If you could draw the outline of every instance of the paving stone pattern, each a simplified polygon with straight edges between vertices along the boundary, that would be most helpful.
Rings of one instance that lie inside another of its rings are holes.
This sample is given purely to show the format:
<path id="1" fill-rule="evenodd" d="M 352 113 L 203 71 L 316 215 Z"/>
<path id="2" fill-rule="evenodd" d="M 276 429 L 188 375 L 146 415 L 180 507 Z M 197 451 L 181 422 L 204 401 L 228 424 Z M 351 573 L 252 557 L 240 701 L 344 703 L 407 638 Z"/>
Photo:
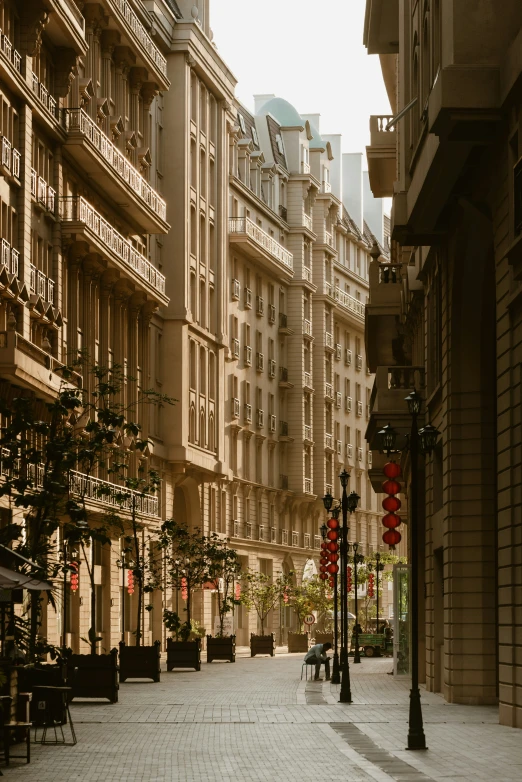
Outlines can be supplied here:
<path id="1" fill-rule="evenodd" d="M 351 668 L 352 704 L 338 704 L 339 685 L 300 679 L 302 655 L 276 655 L 275 659 L 240 656 L 235 664 L 223 663 L 203 664 L 201 672 L 183 671 L 162 674 L 161 683 L 133 681 L 121 684 L 119 704 L 97 701 L 73 702 L 71 709 L 79 741 L 76 746 L 34 746 L 31 765 L 16 761 L 3 771 L 6 778 L 26 782 L 100 782 L 229 782 L 269 782 L 291 779 L 301 782 L 317 782 L 324 779 L 342 782 L 422 782 L 433 780 L 520 782 L 522 778 L 522 732 L 498 725 L 497 708 L 448 705 L 438 695 L 423 692 L 422 701 L 428 752 L 406 752 L 409 682 L 389 676 L 390 660 L 369 659 Z"/>

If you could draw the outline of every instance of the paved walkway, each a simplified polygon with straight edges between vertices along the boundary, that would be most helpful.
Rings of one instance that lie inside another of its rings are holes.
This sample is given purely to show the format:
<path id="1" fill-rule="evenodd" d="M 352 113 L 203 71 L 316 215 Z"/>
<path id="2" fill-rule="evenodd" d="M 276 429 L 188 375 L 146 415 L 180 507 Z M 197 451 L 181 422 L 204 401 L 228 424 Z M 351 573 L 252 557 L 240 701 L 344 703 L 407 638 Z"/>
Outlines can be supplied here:
<path id="1" fill-rule="evenodd" d="M 3 771 L 6 779 L 28 782 L 99 782 L 104 779 L 116 782 L 253 782 L 318 782 L 323 779 L 335 782 L 424 782 L 428 780 L 520 782 L 522 778 L 522 731 L 498 726 L 496 708 L 447 705 L 438 695 L 423 693 L 422 700 L 428 752 L 406 752 L 409 683 L 389 677 L 390 660 L 364 659 L 360 665 L 351 666 L 353 705 L 338 704 L 338 687 L 300 679 L 302 655 L 276 655 L 274 659 L 240 656 L 235 664 L 223 663 L 203 664 L 201 672 L 163 673 L 161 683 L 127 682 L 121 685 L 119 704 L 96 701 L 73 702 L 72 712 L 79 741 L 75 747 L 33 745 L 33 758 L 29 767 L 19 760 Z"/>

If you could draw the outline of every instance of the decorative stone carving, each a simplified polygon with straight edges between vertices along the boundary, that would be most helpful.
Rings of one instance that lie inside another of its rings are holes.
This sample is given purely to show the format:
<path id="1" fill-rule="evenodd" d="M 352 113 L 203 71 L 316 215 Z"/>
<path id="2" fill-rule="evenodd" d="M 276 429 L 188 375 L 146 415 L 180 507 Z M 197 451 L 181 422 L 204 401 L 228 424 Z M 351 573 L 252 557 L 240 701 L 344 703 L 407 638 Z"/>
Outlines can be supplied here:
<path id="1" fill-rule="evenodd" d="M 33 57 L 39 53 L 42 41 L 42 33 L 49 21 L 49 14 L 47 10 L 43 8 L 40 3 L 34 2 L 27 0 L 22 5 L 22 40 L 25 39 L 25 45 L 28 56 Z"/>
<path id="2" fill-rule="evenodd" d="M 78 71 L 78 65 L 81 57 L 72 49 L 68 48 L 61 48 L 56 51 L 54 58 L 55 68 L 55 81 L 54 92 L 59 97 L 64 98 L 68 95 L 72 82 Z"/>

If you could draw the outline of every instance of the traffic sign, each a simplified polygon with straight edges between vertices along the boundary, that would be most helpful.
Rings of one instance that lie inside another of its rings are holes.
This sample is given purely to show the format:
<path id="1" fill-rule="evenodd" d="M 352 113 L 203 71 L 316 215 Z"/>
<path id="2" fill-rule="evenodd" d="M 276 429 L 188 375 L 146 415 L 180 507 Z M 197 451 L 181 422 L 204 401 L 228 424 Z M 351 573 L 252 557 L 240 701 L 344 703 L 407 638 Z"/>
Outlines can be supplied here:
<path id="1" fill-rule="evenodd" d="M 304 624 L 308 625 L 312 625 L 316 622 L 315 617 L 313 614 L 309 614 L 304 617 Z"/>

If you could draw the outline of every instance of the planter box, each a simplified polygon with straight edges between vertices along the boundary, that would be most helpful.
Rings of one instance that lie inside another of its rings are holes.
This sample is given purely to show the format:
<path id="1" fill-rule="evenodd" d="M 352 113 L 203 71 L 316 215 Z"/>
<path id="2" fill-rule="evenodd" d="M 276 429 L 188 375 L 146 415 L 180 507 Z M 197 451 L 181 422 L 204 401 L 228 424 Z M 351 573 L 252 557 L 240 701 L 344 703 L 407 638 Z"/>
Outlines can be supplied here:
<path id="1" fill-rule="evenodd" d="M 302 652 L 307 653 L 309 648 L 309 639 L 307 634 L 293 633 L 288 632 L 288 653 L 295 653 Z"/>
<path id="2" fill-rule="evenodd" d="M 199 638 L 193 641 L 176 641 L 170 638 L 167 641 L 167 671 L 171 671 L 175 668 L 193 668 L 197 671 L 201 671 L 201 639 Z"/>
<path id="3" fill-rule="evenodd" d="M 126 646 L 125 642 L 120 642 L 119 647 L 120 675 L 120 682 L 125 682 L 128 678 L 151 679 L 155 682 L 160 682 L 160 642 L 156 641 L 152 646 Z"/>
<path id="4" fill-rule="evenodd" d="M 316 633 L 315 636 L 315 644 L 320 644 L 329 643 L 333 645 L 333 633 Z"/>
<path id="5" fill-rule="evenodd" d="M 217 637 L 207 636 L 207 663 L 210 663 L 215 660 L 225 660 L 234 663 L 235 661 L 236 637 L 234 635 L 226 637 Z"/>
<path id="6" fill-rule="evenodd" d="M 87 698 L 106 698 L 112 703 L 118 702 L 118 690 L 119 686 L 118 679 L 118 651 L 114 649 L 108 654 L 95 655 L 87 654 L 70 654 L 67 659 L 67 672 L 68 686 L 72 687 L 72 693 L 71 700 L 78 697 Z"/>
<path id="7" fill-rule="evenodd" d="M 275 653 L 275 640 L 273 632 L 272 634 L 263 636 L 251 634 L 250 641 L 251 657 L 258 655 L 269 655 L 273 657 Z"/>

